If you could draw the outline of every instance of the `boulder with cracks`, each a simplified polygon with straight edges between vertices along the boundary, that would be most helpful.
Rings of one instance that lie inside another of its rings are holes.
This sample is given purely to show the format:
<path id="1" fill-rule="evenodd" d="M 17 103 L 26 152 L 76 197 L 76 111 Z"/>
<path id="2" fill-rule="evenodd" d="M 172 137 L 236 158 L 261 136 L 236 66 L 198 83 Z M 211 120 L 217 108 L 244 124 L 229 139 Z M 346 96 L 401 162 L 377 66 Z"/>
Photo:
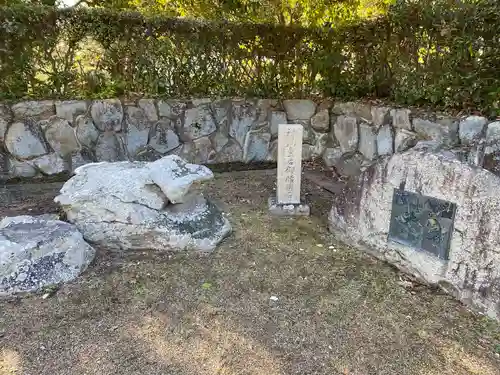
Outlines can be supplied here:
<path id="1" fill-rule="evenodd" d="M 44 215 L 36 217 L 29 216 L 7 217 L 0 222 L 0 295 L 22 292 L 30 292 L 37 291 L 46 286 L 71 281 L 87 268 L 88 264 L 93 260 L 95 253 L 94 249 L 85 242 L 81 234 L 73 225 L 58 220 L 50 215 Z"/>
<path id="2" fill-rule="evenodd" d="M 151 163 L 145 162 L 124 162 L 87 164 L 77 169 L 74 176 L 64 185 L 55 201 L 61 205 L 66 214 L 68 221 L 75 224 L 89 242 L 103 245 L 109 248 L 125 250 L 144 250 L 175 251 L 192 249 L 205 252 L 211 251 L 231 232 L 231 227 L 218 208 L 199 193 L 192 191 L 192 185 L 213 178 L 212 172 L 204 166 L 189 164 L 176 155 L 170 155 Z"/>

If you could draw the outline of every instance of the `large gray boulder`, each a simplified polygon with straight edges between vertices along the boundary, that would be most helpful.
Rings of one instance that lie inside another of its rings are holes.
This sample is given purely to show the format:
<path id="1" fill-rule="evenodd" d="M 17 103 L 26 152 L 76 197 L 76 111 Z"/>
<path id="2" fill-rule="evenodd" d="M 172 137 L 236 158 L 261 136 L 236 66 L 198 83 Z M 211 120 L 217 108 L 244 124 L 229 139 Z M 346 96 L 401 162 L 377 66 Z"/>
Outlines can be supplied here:
<path id="1" fill-rule="evenodd" d="M 345 191 L 335 197 L 334 204 L 329 216 L 330 229 L 346 241 L 361 249 L 366 250 L 427 282 L 439 285 L 457 298 L 493 318 L 500 319 L 500 219 L 500 178 L 486 170 L 460 161 L 449 151 L 437 151 L 422 148 L 415 149 L 380 160 L 363 173 L 360 180 L 346 186 Z M 448 260 L 441 259 L 433 254 L 393 242 L 388 240 L 394 189 L 400 189 L 455 203 L 456 209 L 449 250 Z"/>
<path id="2" fill-rule="evenodd" d="M 200 194 L 192 191 L 192 185 L 213 178 L 212 172 L 204 166 L 189 164 L 176 155 L 170 155 L 151 163 L 143 162 L 134 162 L 98 163 L 88 164 L 76 169 L 75 174 L 62 188 L 59 196 L 55 199 L 66 213 L 68 220 L 76 225 L 88 241 L 105 245 L 111 248 L 126 250 L 131 249 L 177 250 L 194 249 L 207 252 L 213 250 L 216 246 L 231 230 L 230 224 L 222 215 L 221 211 Z"/>
<path id="3" fill-rule="evenodd" d="M 45 286 L 73 280 L 83 271 L 94 258 L 95 252 L 93 248 L 85 242 L 80 232 L 73 225 L 58 220 L 47 215 L 36 217 L 29 216 L 7 217 L 0 222 L 0 295 L 22 292 L 36 291 Z"/>

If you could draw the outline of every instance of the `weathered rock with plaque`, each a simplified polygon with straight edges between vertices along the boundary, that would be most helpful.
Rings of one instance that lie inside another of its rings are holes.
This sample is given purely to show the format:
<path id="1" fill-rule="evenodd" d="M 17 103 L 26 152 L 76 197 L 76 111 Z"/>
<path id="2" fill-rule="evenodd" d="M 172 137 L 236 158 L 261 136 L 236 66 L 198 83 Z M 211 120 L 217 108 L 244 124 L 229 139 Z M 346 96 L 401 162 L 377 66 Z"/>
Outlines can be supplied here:
<path id="1" fill-rule="evenodd" d="M 276 196 L 269 197 L 269 210 L 272 214 L 282 216 L 308 216 L 310 213 L 310 207 L 302 201 L 300 196 L 301 178 L 302 140 L 303 134 L 303 126 L 299 124 L 280 124 L 278 131 L 278 138 L 277 183 Z"/>

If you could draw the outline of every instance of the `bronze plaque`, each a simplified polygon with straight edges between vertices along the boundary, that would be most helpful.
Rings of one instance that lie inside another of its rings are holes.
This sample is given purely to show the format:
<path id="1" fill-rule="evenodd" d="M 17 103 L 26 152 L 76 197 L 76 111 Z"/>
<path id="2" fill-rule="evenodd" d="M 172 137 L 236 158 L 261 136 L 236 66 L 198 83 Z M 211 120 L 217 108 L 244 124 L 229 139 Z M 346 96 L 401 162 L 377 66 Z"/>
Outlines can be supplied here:
<path id="1" fill-rule="evenodd" d="M 456 204 L 446 201 L 398 189 L 394 189 L 391 217 L 388 239 L 395 242 L 420 250 L 428 251 L 441 259 L 448 260 L 449 247 L 453 230 L 453 225 L 456 208 Z"/>

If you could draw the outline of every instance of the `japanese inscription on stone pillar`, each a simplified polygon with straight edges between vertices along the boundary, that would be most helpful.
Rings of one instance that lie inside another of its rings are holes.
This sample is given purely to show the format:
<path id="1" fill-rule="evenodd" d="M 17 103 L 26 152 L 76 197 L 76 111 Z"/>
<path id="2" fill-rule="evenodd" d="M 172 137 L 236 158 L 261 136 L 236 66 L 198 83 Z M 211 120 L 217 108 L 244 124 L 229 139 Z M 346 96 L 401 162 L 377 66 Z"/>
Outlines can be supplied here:
<path id="1" fill-rule="evenodd" d="M 298 124 L 280 124 L 278 132 L 277 189 L 277 203 L 282 204 L 300 204 L 301 173 L 302 143 L 303 131 L 303 126 Z"/>

